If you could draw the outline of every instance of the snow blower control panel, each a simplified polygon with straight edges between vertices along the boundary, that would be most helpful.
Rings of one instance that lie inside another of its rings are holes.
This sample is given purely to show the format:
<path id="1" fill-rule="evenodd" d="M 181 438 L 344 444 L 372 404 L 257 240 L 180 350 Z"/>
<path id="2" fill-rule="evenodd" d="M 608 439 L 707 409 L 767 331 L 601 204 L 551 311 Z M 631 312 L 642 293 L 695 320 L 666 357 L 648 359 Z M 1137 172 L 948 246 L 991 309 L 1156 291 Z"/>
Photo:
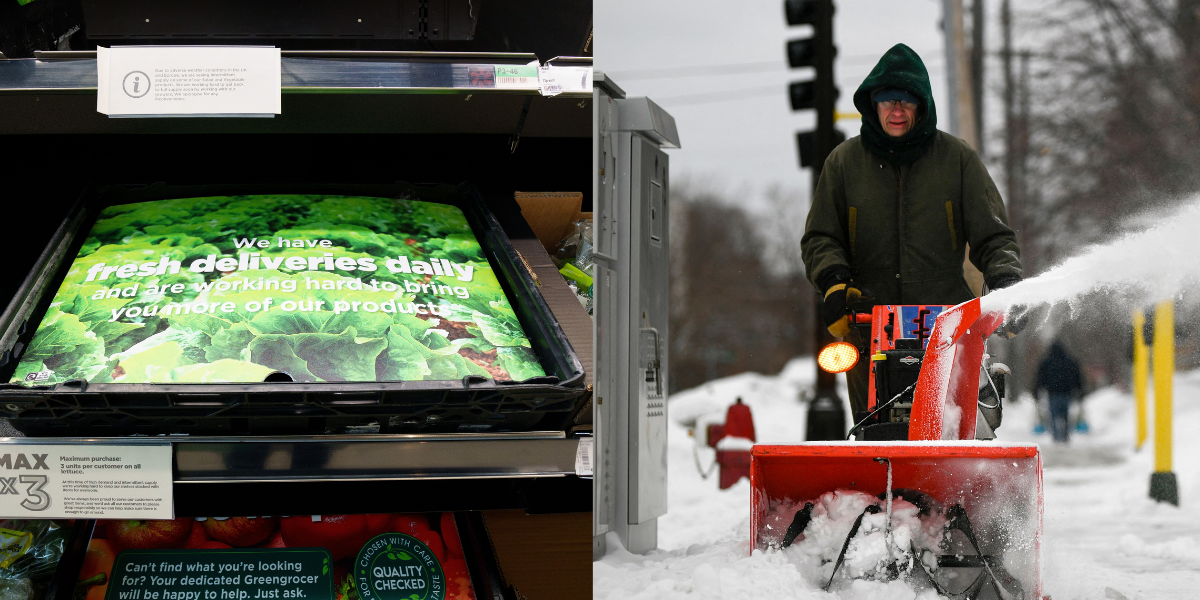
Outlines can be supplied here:
<path id="1" fill-rule="evenodd" d="M 867 412 L 855 415 L 855 423 L 867 420 L 859 430 L 859 440 L 908 440 L 908 427 L 916 385 L 931 332 L 938 317 L 946 307 L 941 305 L 880 305 L 873 308 L 870 324 L 870 359 Z"/>

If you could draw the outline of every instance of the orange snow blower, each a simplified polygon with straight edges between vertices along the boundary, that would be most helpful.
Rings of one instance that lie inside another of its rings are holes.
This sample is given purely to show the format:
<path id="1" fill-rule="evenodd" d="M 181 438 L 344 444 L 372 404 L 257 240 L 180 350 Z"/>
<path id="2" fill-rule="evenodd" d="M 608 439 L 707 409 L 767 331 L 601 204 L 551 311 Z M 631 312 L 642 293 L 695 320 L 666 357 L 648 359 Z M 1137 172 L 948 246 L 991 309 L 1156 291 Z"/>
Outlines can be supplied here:
<path id="1" fill-rule="evenodd" d="M 751 455 L 751 548 L 783 550 L 834 531 L 839 539 L 815 566 L 825 589 L 846 578 L 902 579 L 958 600 L 1041 599 L 1040 548 L 1042 517 L 1042 471 L 1038 446 L 979 440 L 999 425 L 1006 366 L 985 364 L 985 341 L 1004 321 L 1003 313 L 982 313 L 978 298 L 956 306 L 876 306 L 870 315 L 854 314 L 851 321 L 869 333 L 870 389 L 867 412 L 855 416 L 854 442 L 817 442 L 792 445 L 754 445 Z M 818 361 L 828 370 L 848 371 L 857 361 L 858 349 L 841 341 L 825 349 Z M 861 566 L 865 536 L 873 529 L 893 546 L 874 567 Z M 916 531 L 934 532 L 925 546 L 898 533 L 900 517 L 921 519 Z M 857 498 L 853 514 L 837 523 L 838 499 Z M 816 556 L 811 548 L 796 556 Z"/>

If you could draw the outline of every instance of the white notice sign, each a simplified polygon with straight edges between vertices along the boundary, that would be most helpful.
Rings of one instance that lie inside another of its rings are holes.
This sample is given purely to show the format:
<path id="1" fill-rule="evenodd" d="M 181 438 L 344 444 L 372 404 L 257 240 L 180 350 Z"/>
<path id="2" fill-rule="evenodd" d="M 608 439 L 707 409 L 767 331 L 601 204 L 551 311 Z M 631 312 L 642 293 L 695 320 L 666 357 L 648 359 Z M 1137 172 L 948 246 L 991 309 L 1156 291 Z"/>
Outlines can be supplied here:
<path id="1" fill-rule="evenodd" d="M 219 116 L 270 117 L 281 112 L 281 57 L 279 48 L 267 47 L 194 46 L 135 46 L 129 47 L 97 48 L 98 82 L 97 111 L 113 117 L 162 117 Z"/>
<path id="2" fill-rule="evenodd" d="M 0 518 L 173 519 L 172 470 L 172 449 L 171 445 L 60 445 L 32 443 L 15 439 L 10 443 L 0 444 Z"/>
<path id="3" fill-rule="evenodd" d="M 579 439 L 579 443 L 577 449 L 576 463 L 575 467 L 576 475 L 583 477 L 589 477 L 593 476 L 594 467 L 593 466 L 594 442 L 592 437 L 584 437 Z"/>

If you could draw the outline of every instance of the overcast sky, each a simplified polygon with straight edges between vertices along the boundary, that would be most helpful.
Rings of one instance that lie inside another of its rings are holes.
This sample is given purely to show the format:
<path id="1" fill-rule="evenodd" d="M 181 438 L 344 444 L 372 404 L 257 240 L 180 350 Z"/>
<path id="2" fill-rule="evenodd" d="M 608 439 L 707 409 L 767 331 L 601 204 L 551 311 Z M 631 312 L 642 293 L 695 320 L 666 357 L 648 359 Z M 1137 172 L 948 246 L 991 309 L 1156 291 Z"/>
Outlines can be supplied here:
<path id="1" fill-rule="evenodd" d="M 788 69 L 785 54 L 786 40 L 811 35 L 810 27 L 787 27 L 782 0 L 595 0 L 596 69 L 606 73 L 631 96 L 647 96 L 668 110 L 677 121 L 683 149 L 670 151 L 672 181 L 689 178 L 721 186 L 753 208 L 761 207 L 760 196 L 769 185 L 779 184 L 808 196 L 808 169 L 799 169 L 794 133 L 814 128 L 813 111 L 792 112 L 787 98 L 787 83 L 813 77 L 811 69 Z M 835 43 L 840 51 L 834 68 L 841 92 L 837 110 L 855 113 L 851 96 L 881 55 L 894 44 L 906 43 L 927 63 L 941 120 L 947 119 L 944 46 L 941 26 L 942 0 L 836 0 Z M 860 124 L 858 120 L 841 120 L 837 126 L 850 136 L 857 135 Z M 999 1 L 988 2 L 988 12 L 994 12 Z"/>

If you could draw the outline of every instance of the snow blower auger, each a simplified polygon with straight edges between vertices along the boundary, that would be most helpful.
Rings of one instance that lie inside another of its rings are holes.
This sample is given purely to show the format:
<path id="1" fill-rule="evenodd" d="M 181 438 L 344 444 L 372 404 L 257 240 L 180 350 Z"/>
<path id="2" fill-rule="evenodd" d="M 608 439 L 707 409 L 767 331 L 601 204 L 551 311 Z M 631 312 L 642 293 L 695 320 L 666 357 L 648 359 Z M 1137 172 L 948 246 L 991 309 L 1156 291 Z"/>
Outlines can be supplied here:
<path id="1" fill-rule="evenodd" d="M 867 412 L 857 415 L 850 442 L 816 442 L 793 445 L 754 445 L 751 457 L 751 548 L 784 551 L 812 582 L 828 590 L 854 579 L 904 580 L 918 589 L 930 589 L 955 600 L 1033 600 L 1041 598 L 1040 547 L 1042 516 L 1042 464 L 1037 446 L 989 441 L 1000 422 L 1006 366 L 985 364 L 985 340 L 1003 323 L 1003 313 L 981 314 L 979 299 L 954 306 L 875 306 L 871 315 L 853 315 L 852 322 L 869 331 L 871 370 Z M 860 353 L 854 346 L 841 341 L 822 350 L 822 369 L 844 371 L 854 366 Z M 829 353 L 841 353 L 841 364 L 830 366 Z"/>

